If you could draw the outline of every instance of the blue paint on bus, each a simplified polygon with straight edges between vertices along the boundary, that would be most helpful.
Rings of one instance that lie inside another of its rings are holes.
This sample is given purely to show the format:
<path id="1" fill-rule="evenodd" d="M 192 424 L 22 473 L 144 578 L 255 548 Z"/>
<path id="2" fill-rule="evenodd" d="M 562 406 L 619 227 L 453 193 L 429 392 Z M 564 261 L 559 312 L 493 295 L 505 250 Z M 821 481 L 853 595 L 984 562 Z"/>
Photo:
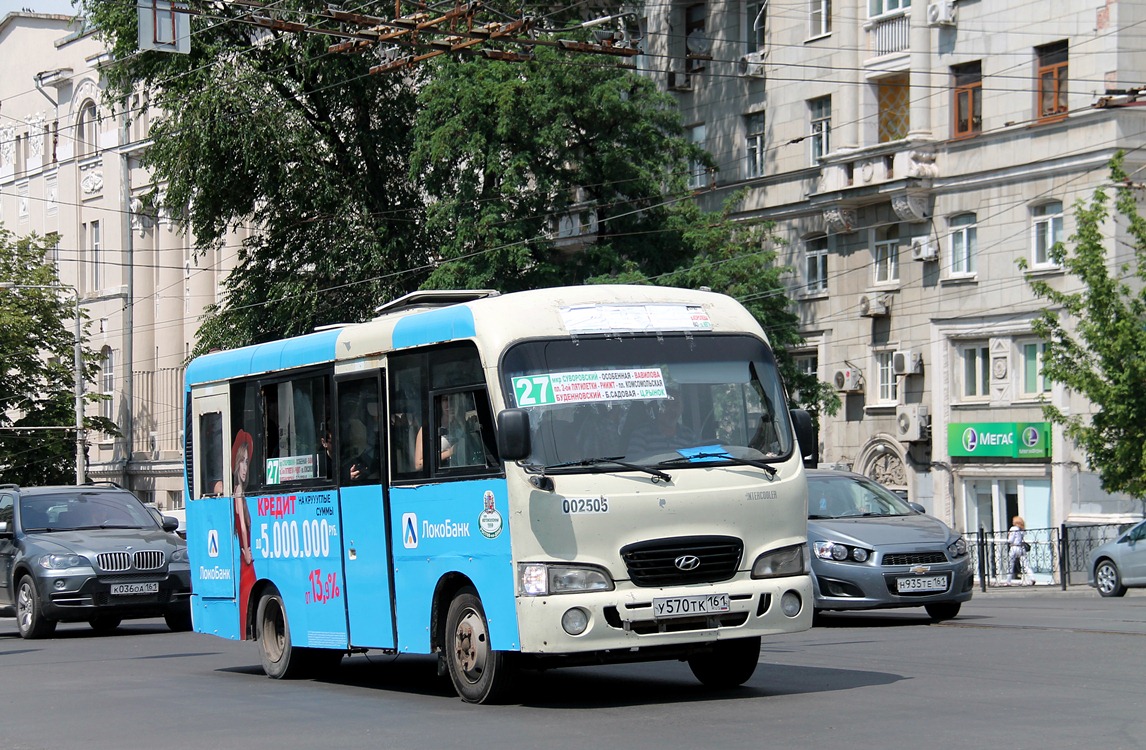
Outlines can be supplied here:
<path id="1" fill-rule="evenodd" d="M 393 347 L 397 349 L 421 345 L 476 337 L 476 330 L 472 312 L 467 306 L 458 305 L 433 310 L 408 316 L 397 321 L 393 333 Z"/>
<path id="2" fill-rule="evenodd" d="M 260 344 L 239 349 L 209 354 L 195 359 L 187 366 L 185 380 L 188 386 L 199 383 L 230 379 L 268 372 L 277 372 L 300 366 L 333 361 L 335 356 L 335 344 L 341 330 L 329 330 L 288 339 Z"/>

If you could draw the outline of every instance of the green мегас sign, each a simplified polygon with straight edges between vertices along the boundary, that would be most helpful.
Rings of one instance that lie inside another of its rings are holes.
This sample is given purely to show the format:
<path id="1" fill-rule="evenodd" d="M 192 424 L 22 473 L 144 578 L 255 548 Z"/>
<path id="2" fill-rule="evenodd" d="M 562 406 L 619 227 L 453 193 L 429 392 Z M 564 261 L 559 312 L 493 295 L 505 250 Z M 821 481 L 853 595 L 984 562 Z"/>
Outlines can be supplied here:
<path id="1" fill-rule="evenodd" d="M 1030 423 L 950 423 L 947 430 L 949 456 L 956 457 L 1046 458 L 1050 456 L 1050 423 L 1046 422 Z"/>

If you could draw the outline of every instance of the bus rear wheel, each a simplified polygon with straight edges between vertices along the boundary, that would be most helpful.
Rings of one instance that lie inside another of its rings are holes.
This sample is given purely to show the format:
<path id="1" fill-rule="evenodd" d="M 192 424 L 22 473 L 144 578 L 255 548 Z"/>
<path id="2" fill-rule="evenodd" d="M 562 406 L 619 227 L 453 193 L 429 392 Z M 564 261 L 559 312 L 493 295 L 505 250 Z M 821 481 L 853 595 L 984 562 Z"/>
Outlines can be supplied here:
<path id="1" fill-rule="evenodd" d="M 503 652 L 493 650 L 489 635 L 488 624 L 481 601 L 474 589 L 468 587 L 459 591 L 450 604 L 446 620 L 445 640 L 443 644 L 449 675 L 456 691 L 463 700 L 472 703 L 494 703 L 502 698 L 513 678 L 509 655 Z"/>
<path id="2" fill-rule="evenodd" d="M 316 649 L 293 646 L 291 642 L 290 628 L 283 600 L 278 591 L 271 589 L 260 598 L 256 616 L 256 637 L 259 644 L 263 669 L 268 676 L 275 679 L 292 679 L 313 676 L 316 672 L 334 668 L 341 660 L 342 652 L 325 649 Z"/>
<path id="3" fill-rule="evenodd" d="M 694 654 L 688 658 L 688 664 L 695 677 L 706 686 L 720 689 L 737 687 L 748 681 L 755 672 L 759 659 L 761 644 L 759 637 L 717 641 L 711 649 Z"/>

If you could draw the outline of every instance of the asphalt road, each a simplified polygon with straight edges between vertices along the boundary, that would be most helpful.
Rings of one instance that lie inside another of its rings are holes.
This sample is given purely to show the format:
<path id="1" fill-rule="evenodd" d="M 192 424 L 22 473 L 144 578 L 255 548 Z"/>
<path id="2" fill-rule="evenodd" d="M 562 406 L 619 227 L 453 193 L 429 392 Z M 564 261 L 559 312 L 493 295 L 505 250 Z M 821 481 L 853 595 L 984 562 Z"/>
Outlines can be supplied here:
<path id="1" fill-rule="evenodd" d="M 686 665 L 675 662 L 561 670 L 523 675 L 515 702 L 501 706 L 464 705 L 434 674 L 432 659 L 357 655 L 323 681 L 272 681 L 262 675 L 255 646 L 192 633 L 172 634 L 159 619 L 129 622 L 115 636 L 98 637 L 85 625 L 61 625 L 52 640 L 21 641 L 11 619 L 0 619 L 0 748 L 7 750 L 100 750 L 107 748 L 290 750 L 299 749 L 588 748 L 912 748 L 950 746 L 1020 749 L 1143 748 L 1146 744 L 1142 715 L 1146 653 L 1146 591 L 1110 601 L 1085 588 L 1065 592 L 1044 589 L 978 593 L 956 620 L 934 625 L 916 610 L 827 616 L 810 632 L 766 641 L 757 673 L 743 689 L 713 693 L 696 683 Z"/>

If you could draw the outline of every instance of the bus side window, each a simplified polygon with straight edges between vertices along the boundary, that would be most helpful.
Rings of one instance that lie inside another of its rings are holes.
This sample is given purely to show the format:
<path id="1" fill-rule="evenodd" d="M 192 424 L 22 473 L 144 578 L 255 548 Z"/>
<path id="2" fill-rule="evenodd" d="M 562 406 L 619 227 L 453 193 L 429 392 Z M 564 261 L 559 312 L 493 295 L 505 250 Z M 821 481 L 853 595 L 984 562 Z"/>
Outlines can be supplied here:
<path id="1" fill-rule="evenodd" d="M 222 415 L 218 411 L 200 415 L 200 443 L 199 447 L 200 463 L 200 477 L 199 492 L 200 496 L 221 496 L 224 491 L 223 459 L 224 443 L 222 427 Z"/>

